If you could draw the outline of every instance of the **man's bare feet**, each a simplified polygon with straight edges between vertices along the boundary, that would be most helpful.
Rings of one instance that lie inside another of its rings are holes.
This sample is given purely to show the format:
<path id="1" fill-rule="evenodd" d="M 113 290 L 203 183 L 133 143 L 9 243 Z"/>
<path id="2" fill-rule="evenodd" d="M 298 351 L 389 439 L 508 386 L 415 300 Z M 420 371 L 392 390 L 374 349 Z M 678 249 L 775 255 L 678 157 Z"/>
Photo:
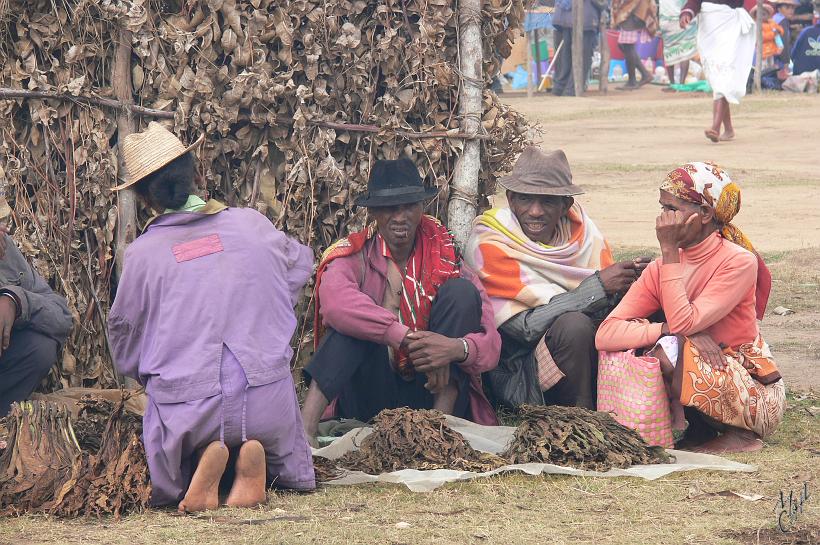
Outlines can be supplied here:
<path id="1" fill-rule="evenodd" d="M 718 132 L 712 129 L 708 129 L 704 131 L 704 133 L 708 139 L 715 143 L 719 142 L 720 138 L 720 136 Z"/>
<path id="2" fill-rule="evenodd" d="M 643 76 L 639 82 L 638 81 L 637 87 L 642 87 L 651 83 L 654 81 L 654 77 L 651 74 L 644 77 Z"/>
<path id="3" fill-rule="evenodd" d="M 220 480 L 225 470 L 229 455 L 227 447 L 218 440 L 209 444 L 202 453 L 185 496 L 178 506 L 179 512 L 196 512 L 218 508 L 219 503 L 218 494 Z"/>
<path id="4" fill-rule="evenodd" d="M 735 135 L 734 131 L 728 132 L 730 131 L 726 131 L 720 136 L 719 140 L 722 141 L 730 141 L 734 140 L 735 136 Z"/>
<path id="5" fill-rule="evenodd" d="M 634 90 L 638 88 L 638 84 L 634 83 L 627 83 L 620 86 L 616 87 L 616 90 L 623 91 L 630 91 Z"/>
<path id="6" fill-rule="evenodd" d="M 235 476 L 233 484 L 225 504 L 232 507 L 253 507 L 266 501 L 266 462 L 264 449 L 259 441 L 251 440 L 244 443 L 240 449 L 236 464 Z"/>
<path id="7" fill-rule="evenodd" d="M 747 452 L 754 452 L 762 449 L 764 445 L 758 435 L 750 431 L 737 428 L 729 427 L 727 430 L 716 438 L 706 442 L 692 450 L 696 452 L 715 454 Z"/>

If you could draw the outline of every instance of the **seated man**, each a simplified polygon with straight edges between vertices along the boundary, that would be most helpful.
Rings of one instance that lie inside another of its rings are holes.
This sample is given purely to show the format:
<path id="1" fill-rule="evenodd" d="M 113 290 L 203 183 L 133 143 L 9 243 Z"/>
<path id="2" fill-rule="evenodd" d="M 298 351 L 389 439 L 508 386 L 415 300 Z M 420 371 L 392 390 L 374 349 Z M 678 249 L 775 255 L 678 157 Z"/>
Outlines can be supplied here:
<path id="1" fill-rule="evenodd" d="M 701 450 L 711 452 L 755 451 L 763 446 L 760 438 L 772 433 L 782 419 L 785 407 L 785 387 L 768 348 L 759 335 L 757 320 L 763 317 L 771 285 L 771 276 L 749 241 L 730 221 L 739 211 L 741 199 L 740 190 L 723 170 L 712 164 L 696 162 L 686 164 L 670 173 L 660 188 L 661 213 L 656 222 L 656 232 L 663 260 L 653 262 L 600 327 L 596 339 L 597 349 L 609 351 L 649 348 L 660 361 L 661 371 L 673 401 L 673 414 L 684 415 L 681 405 L 688 410 L 687 442 Z M 660 310 L 663 314 L 663 319 L 654 319 Z"/>
<path id="2" fill-rule="evenodd" d="M 546 154 L 535 147 L 527 147 L 518 160 L 511 174 L 498 182 L 506 188 L 509 207 L 490 210 L 478 218 L 467 245 L 466 261 L 479 275 L 492 303 L 502 340 L 502 353 L 498 368 L 486 376 L 495 400 L 513 408 L 525 403 L 543 403 L 594 408 L 596 404 L 597 353 L 593 344 L 597 323 L 614 305 L 615 297 L 624 293 L 648 263 L 646 258 L 615 264 L 606 241 L 592 221 L 572 198 L 583 191 L 571 183 L 572 177 L 565 154 L 559 150 Z"/>
<path id="3" fill-rule="evenodd" d="M 451 235 L 437 220 L 423 214 L 423 201 L 437 194 L 435 189 L 425 189 L 415 165 L 409 158 L 374 163 L 366 194 L 356 200 L 376 222 L 332 246 L 324 255 L 317 272 L 316 303 L 316 352 L 304 371 L 311 383 L 301 412 L 308 437 L 315 438 L 319 421 L 331 401 L 335 401 L 330 414 L 367 421 L 387 407 L 433 408 L 483 424 L 496 424 L 495 414 L 483 393 L 480 374 L 497 366 L 501 338 L 495 328 L 491 306 L 478 279 L 458 260 Z"/>
<path id="4" fill-rule="evenodd" d="M 8 413 L 11 403 L 27 399 L 56 362 L 60 345 L 65 342 L 72 326 L 72 317 L 63 297 L 53 292 L 47 283 L 26 260 L 7 234 L 5 224 L 0 224 L 0 331 L 2 338 L 0 349 L 0 417 Z"/>
<path id="5" fill-rule="evenodd" d="M 820 20 L 813 25 L 805 28 L 800 34 L 794 44 L 791 54 L 793 62 L 793 74 L 798 75 L 816 70 L 820 70 Z M 816 1 L 817 10 L 820 11 L 820 1 Z"/>

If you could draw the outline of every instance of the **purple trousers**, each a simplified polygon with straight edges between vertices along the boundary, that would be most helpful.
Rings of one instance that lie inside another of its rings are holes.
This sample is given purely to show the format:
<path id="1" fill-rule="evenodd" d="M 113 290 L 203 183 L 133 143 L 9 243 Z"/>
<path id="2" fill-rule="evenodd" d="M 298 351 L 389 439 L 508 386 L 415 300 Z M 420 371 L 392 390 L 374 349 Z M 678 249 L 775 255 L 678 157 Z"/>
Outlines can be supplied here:
<path id="1" fill-rule="evenodd" d="M 212 442 L 221 440 L 230 448 L 239 446 L 247 440 L 257 440 L 263 445 L 266 455 L 268 482 L 278 487 L 302 490 L 315 489 L 315 482 L 311 451 L 305 436 L 293 380 L 289 377 L 266 385 L 249 387 L 243 370 L 236 358 L 227 347 L 223 347 L 220 381 L 222 393 L 205 399 L 178 403 L 157 403 L 149 394 L 143 425 L 143 435 L 152 486 L 151 506 L 175 504 L 182 499 L 190 483 L 194 468 L 193 459 L 197 451 Z"/>

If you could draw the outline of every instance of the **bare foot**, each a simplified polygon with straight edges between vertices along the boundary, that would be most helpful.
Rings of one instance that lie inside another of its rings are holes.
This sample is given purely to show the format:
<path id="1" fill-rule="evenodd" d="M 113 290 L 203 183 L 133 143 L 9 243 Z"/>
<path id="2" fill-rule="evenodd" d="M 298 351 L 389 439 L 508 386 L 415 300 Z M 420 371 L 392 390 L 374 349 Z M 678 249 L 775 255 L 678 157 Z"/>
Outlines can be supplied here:
<path id="1" fill-rule="evenodd" d="M 675 399 L 670 400 L 670 405 L 672 420 L 672 429 L 675 431 L 682 431 L 687 428 L 688 424 L 685 418 L 685 415 L 683 407 L 679 401 Z"/>
<path id="2" fill-rule="evenodd" d="M 728 132 L 730 131 L 726 131 L 720 136 L 719 140 L 722 141 L 730 141 L 734 140 L 735 136 L 735 135 L 734 131 Z"/>
<path id="3" fill-rule="evenodd" d="M 638 88 L 638 85 L 634 83 L 626 83 L 626 84 L 616 87 L 616 90 L 623 91 L 630 91 L 634 90 Z"/>
<path id="4" fill-rule="evenodd" d="M 266 462 L 264 449 L 259 441 L 251 440 L 244 443 L 240 449 L 237 461 L 234 481 L 225 505 L 233 507 L 253 507 L 266 501 Z"/>
<path id="5" fill-rule="evenodd" d="M 718 132 L 714 130 L 710 129 L 706 129 L 704 133 L 708 139 L 715 143 L 719 142 L 720 138 L 720 136 Z"/>
<path id="6" fill-rule="evenodd" d="M 185 496 L 178 506 L 179 512 L 194 512 L 215 509 L 219 506 L 218 493 L 220 480 L 225 470 L 229 455 L 227 447 L 218 440 L 209 444 L 203 451 Z"/>
<path id="7" fill-rule="evenodd" d="M 727 430 L 719 436 L 693 449 L 694 452 L 699 452 L 713 454 L 748 452 L 754 452 L 762 449 L 764 445 L 761 439 L 753 432 L 736 428 L 727 428 Z"/>
<path id="8" fill-rule="evenodd" d="M 649 76 L 642 77 L 637 86 L 638 87 L 642 87 L 653 82 L 655 78 L 651 75 L 647 75 Z"/>

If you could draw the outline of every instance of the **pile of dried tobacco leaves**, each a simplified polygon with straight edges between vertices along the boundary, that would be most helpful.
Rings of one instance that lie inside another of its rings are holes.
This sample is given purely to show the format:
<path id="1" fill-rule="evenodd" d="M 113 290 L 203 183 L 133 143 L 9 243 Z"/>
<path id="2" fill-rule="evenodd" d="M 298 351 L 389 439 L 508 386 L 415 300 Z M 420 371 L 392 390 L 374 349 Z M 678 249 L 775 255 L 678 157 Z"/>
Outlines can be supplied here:
<path id="1" fill-rule="evenodd" d="M 257 207 L 281 228 L 321 253 L 331 242 L 362 226 L 365 210 L 353 208 L 353 198 L 364 190 L 373 160 L 410 154 L 428 183 L 440 189 L 428 210 L 445 218 L 452 177 L 463 141 L 439 137 L 417 138 L 408 133 L 460 131 L 459 90 L 463 83 L 458 66 L 457 0 L 34 0 L 7 0 L 7 11 L 0 19 L 0 88 L 116 99 L 111 78 L 120 31 L 130 31 L 132 92 L 135 104 L 172 113 L 174 118 L 162 120 L 188 143 L 204 132 L 208 137 L 200 155 L 206 192 L 232 205 Z M 65 295 L 78 323 L 69 340 L 56 379 L 66 387 L 115 385 L 103 330 L 112 295 L 111 282 L 115 249 L 116 198 L 110 190 L 117 182 L 118 111 L 88 104 L 39 98 L 0 100 L 0 193 L 4 192 L 14 210 L 15 240 L 51 285 Z M 480 183 L 478 194 L 460 196 L 484 206 L 498 176 L 507 169 L 528 140 L 528 123 L 487 89 L 483 102 Z M 481 18 L 485 89 L 498 71 L 524 21 L 524 0 L 483 0 Z M 137 129 L 143 129 L 152 117 L 136 116 Z"/>
<path id="2" fill-rule="evenodd" d="M 339 467 L 352 470 L 358 470 L 371 474 L 377 474 L 404 469 L 430 470 L 439 469 L 449 469 L 479 472 L 491 471 L 505 464 L 505 460 L 493 455 L 474 450 L 460 433 L 455 432 L 447 425 L 443 413 L 433 410 L 413 410 L 404 408 L 382 410 L 374 419 L 373 432 L 362 441 L 359 450 L 348 453 L 337 461 Z"/>
<path id="3" fill-rule="evenodd" d="M 518 427 L 511 443 L 503 456 L 513 463 L 546 463 L 604 472 L 612 468 L 625 468 L 633 465 L 667 463 L 670 459 L 662 447 L 649 447 L 637 432 L 616 422 L 610 414 L 576 407 L 544 406 L 523 406 L 522 411 L 523 421 Z"/>
<path id="4" fill-rule="evenodd" d="M 61 405 L 42 401 L 15 403 L 5 420 L 7 447 L 0 455 L 0 515 L 41 512 L 67 517 L 112 515 L 118 517 L 131 512 L 141 512 L 147 507 L 151 490 L 145 454 L 141 440 L 142 417 L 125 411 L 123 400 L 118 403 L 85 395 L 80 403 L 80 417 L 73 423 L 67 410 Z"/>

